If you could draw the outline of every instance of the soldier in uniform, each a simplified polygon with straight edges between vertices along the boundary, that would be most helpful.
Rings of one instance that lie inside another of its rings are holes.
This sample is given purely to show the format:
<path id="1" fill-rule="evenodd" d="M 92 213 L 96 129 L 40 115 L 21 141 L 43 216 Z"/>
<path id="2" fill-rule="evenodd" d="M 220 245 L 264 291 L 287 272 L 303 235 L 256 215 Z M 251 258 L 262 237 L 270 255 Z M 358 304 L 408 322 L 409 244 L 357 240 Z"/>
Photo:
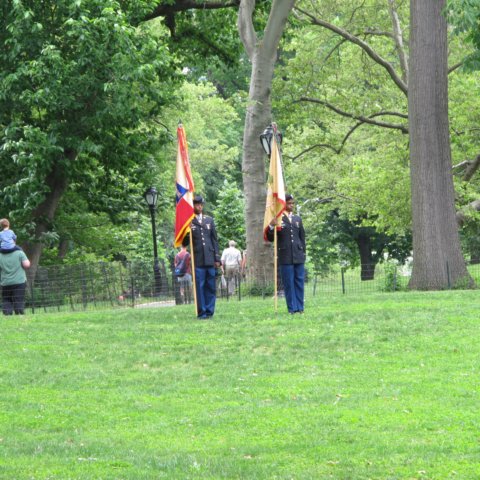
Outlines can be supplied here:
<path id="1" fill-rule="evenodd" d="M 277 243 L 278 259 L 285 295 L 288 310 L 290 314 L 299 313 L 303 313 L 304 309 L 304 266 L 306 254 L 305 232 L 301 218 L 293 213 L 295 203 L 292 195 L 287 194 L 285 212 L 281 219 L 280 230 L 277 229 Z M 268 239 L 271 243 L 274 239 L 274 229 L 277 222 L 273 219 L 266 233 Z"/>
<path id="2" fill-rule="evenodd" d="M 203 214 L 204 199 L 199 195 L 194 197 L 193 203 L 195 216 L 190 225 L 193 242 L 193 257 L 195 269 L 195 285 L 197 301 L 197 314 L 199 319 L 206 319 L 212 317 L 214 314 L 216 298 L 216 267 L 220 267 L 220 256 L 216 230 L 213 218 Z"/>

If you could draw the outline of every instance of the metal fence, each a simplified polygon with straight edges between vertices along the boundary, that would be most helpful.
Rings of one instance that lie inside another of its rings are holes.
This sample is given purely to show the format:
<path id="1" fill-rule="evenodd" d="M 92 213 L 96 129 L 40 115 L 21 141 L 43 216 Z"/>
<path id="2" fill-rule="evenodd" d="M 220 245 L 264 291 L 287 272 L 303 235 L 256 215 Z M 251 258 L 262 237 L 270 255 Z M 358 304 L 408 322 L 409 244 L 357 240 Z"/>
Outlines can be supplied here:
<path id="1" fill-rule="evenodd" d="M 101 263 L 39 267 L 34 277 L 29 276 L 26 298 L 26 311 L 30 313 L 62 311 L 83 311 L 92 309 L 157 307 L 194 302 L 191 288 L 187 285 L 183 287 L 170 269 L 161 264 L 161 276 L 155 280 L 152 264 L 143 262 L 131 263 Z M 388 264 L 376 265 L 374 279 L 361 281 L 360 267 L 354 269 L 334 268 L 326 275 L 315 275 L 306 270 L 305 297 L 314 296 L 360 294 L 378 292 L 393 292 L 407 289 L 411 270 L 407 267 Z M 274 292 L 273 281 L 265 275 L 262 281 L 251 281 L 248 276 L 239 275 L 226 282 L 219 274 L 217 281 L 217 301 L 241 301 L 246 298 L 258 297 L 266 299 L 272 298 Z M 480 265 L 472 265 L 468 267 L 475 280 L 480 284 Z M 279 297 L 283 294 L 280 280 L 278 285 Z"/>

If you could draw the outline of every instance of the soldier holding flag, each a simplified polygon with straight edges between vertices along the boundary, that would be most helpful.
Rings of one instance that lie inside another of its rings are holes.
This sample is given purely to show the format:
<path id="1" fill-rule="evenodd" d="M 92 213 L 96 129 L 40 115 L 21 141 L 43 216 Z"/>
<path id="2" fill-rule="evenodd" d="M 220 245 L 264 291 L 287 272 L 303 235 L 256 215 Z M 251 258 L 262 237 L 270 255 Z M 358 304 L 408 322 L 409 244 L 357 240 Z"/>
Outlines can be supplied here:
<path id="1" fill-rule="evenodd" d="M 212 317 L 215 311 L 216 295 L 216 267 L 221 266 L 219 249 L 215 224 L 213 218 L 203 214 L 204 200 L 202 196 L 198 195 L 193 198 L 194 211 L 195 215 L 190 225 L 191 242 L 193 245 L 193 250 L 197 312 L 198 319 L 207 319 Z"/>
<path id="2" fill-rule="evenodd" d="M 274 243 L 274 275 L 275 297 L 275 312 L 277 308 L 277 264 L 280 263 L 281 276 L 284 288 L 287 306 L 289 313 L 304 313 L 304 266 L 306 254 L 305 232 L 301 218 L 293 214 L 294 202 L 293 196 L 285 193 L 285 182 L 284 182 L 280 147 L 281 139 L 275 123 L 261 135 L 266 139 L 270 148 L 265 151 L 270 154 L 270 162 L 267 186 L 267 196 L 264 220 L 264 239 Z"/>
<path id="3" fill-rule="evenodd" d="M 304 266 L 306 254 L 305 232 L 301 218 L 293 213 L 295 203 L 292 195 L 287 194 L 285 198 L 286 202 L 285 212 L 283 213 L 277 234 L 278 249 L 278 258 L 288 311 L 290 314 L 299 313 L 303 314 L 304 310 Z M 276 218 L 270 222 L 269 227 L 266 233 L 266 236 L 269 241 L 274 241 L 274 229 L 278 222 Z"/>
<path id="4" fill-rule="evenodd" d="M 220 257 L 216 231 L 214 222 L 212 218 L 203 214 L 204 199 L 200 195 L 193 197 L 194 185 L 190 167 L 187 142 L 183 125 L 179 123 L 177 131 L 178 145 L 176 171 L 176 208 L 175 231 L 175 247 L 186 245 L 190 242 L 191 256 L 191 270 L 193 275 L 194 295 L 197 317 L 201 319 L 206 319 L 214 316 L 216 297 L 216 267 L 220 266 Z"/>

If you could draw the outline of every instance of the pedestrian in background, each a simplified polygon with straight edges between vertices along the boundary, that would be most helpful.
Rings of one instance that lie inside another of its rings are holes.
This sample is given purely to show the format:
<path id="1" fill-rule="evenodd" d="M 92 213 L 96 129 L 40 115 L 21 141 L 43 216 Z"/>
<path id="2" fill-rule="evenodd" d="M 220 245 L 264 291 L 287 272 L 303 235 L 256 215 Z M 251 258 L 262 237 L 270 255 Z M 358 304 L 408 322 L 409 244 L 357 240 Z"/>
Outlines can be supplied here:
<path id="1" fill-rule="evenodd" d="M 30 262 L 23 250 L 15 250 L 9 253 L 0 253 L 0 284 L 2 288 L 2 309 L 4 315 L 20 314 L 24 314 L 25 297 L 26 287 L 26 275 L 25 270 L 30 267 Z"/>
<path id="2" fill-rule="evenodd" d="M 222 267 L 225 276 L 227 287 L 227 291 L 229 295 L 234 294 L 236 285 L 238 285 L 241 265 L 242 263 L 242 256 L 240 251 L 236 247 L 236 242 L 233 240 L 228 241 L 229 247 L 225 249 L 222 253 L 221 259 Z"/>
<path id="3" fill-rule="evenodd" d="M 178 252 L 174 259 L 175 277 L 178 284 L 181 301 L 181 303 L 190 303 L 191 299 L 192 278 L 191 263 L 191 256 L 187 249 L 186 245 L 182 244 L 180 252 Z"/>

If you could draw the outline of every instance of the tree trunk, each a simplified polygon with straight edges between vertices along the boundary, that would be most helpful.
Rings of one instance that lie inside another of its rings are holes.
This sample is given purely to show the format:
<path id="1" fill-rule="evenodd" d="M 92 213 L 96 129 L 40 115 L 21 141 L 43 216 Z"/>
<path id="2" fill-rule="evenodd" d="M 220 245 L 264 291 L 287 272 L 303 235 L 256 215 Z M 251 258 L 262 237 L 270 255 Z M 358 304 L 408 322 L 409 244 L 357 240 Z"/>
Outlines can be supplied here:
<path id="1" fill-rule="evenodd" d="M 58 165 L 54 165 L 51 172 L 46 177 L 45 182 L 49 189 L 45 196 L 44 200 L 37 206 L 32 215 L 32 220 L 35 225 L 34 239 L 25 243 L 25 251 L 31 263 L 31 267 L 29 273 L 29 278 L 34 279 L 44 245 L 42 236 L 49 231 L 60 201 L 67 187 L 68 182 L 63 168 L 59 167 Z M 73 160 L 76 154 L 72 153 L 68 154 L 69 160 Z"/>
<path id="2" fill-rule="evenodd" d="M 374 278 L 376 263 L 374 258 L 372 254 L 372 248 L 370 238 L 368 235 L 360 235 L 355 238 L 359 251 L 361 263 L 361 281 L 373 280 Z"/>
<path id="3" fill-rule="evenodd" d="M 408 94 L 412 207 L 413 249 L 414 261 L 410 288 L 425 290 L 442 289 L 460 284 L 467 286 L 474 282 L 468 273 L 461 250 L 455 215 L 454 194 L 448 121 L 447 44 L 447 25 L 442 13 L 446 0 L 410 0 L 410 22 L 411 28 L 410 43 L 409 96 Z"/>
<path id="4" fill-rule="evenodd" d="M 57 257 L 59 260 L 63 260 L 68 252 L 69 244 L 69 240 L 66 238 L 61 238 L 59 242 L 58 249 L 58 253 Z"/>
<path id="5" fill-rule="evenodd" d="M 273 253 L 271 244 L 263 242 L 263 222 L 265 211 L 266 194 L 265 167 L 266 156 L 260 144 L 259 137 L 265 128 L 271 121 L 271 113 L 270 90 L 273 74 L 273 61 L 265 61 L 258 58 L 260 54 L 256 53 L 252 64 L 252 71 L 249 98 L 249 103 L 246 114 L 244 130 L 242 167 L 245 198 L 246 236 L 249 267 L 249 273 L 257 281 L 262 283 L 273 276 Z"/>
<path id="6" fill-rule="evenodd" d="M 248 271 L 255 281 L 262 283 L 266 281 L 273 281 L 273 253 L 271 245 L 263 243 L 263 225 L 266 197 L 265 156 L 260 143 L 259 136 L 271 121 L 271 103 L 270 96 L 278 45 L 289 14 L 294 5 L 294 0 L 274 0 L 262 40 L 258 39 L 253 26 L 252 16 L 255 8 L 255 0 L 242 0 L 240 4 L 238 24 L 239 33 L 252 64 L 252 69 L 249 94 L 244 131 L 242 168 L 245 197 L 247 250 L 248 254 Z"/>

